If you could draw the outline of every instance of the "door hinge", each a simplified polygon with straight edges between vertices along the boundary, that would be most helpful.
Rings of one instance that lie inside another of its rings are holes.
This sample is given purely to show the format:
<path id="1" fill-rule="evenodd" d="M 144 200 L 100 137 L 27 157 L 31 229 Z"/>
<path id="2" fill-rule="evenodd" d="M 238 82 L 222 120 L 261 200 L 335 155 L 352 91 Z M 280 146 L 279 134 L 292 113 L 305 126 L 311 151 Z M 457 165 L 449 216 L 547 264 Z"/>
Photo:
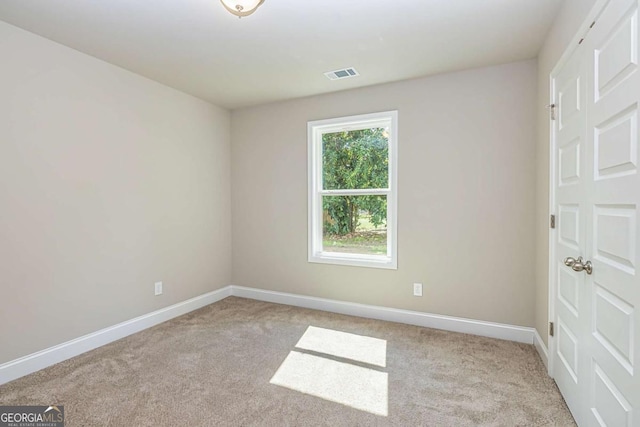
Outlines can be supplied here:
<path id="1" fill-rule="evenodd" d="M 553 121 L 557 120 L 556 119 L 556 104 L 554 103 L 546 106 L 547 110 L 548 108 L 550 112 L 550 119 Z"/>
<path id="2" fill-rule="evenodd" d="M 550 215 L 550 227 L 551 229 L 555 229 L 556 227 L 556 218 L 554 214 Z"/>
<path id="3" fill-rule="evenodd" d="M 553 322 L 549 322 L 549 336 L 553 337 L 554 335 L 554 324 Z"/>
<path id="4" fill-rule="evenodd" d="M 580 45 L 583 43 L 586 38 L 589 31 L 593 28 L 596 23 L 596 21 L 593 21 L 589 27 L 586 31 L 584 36 L 582 37 L 581 38 L 578 43 Z"/>

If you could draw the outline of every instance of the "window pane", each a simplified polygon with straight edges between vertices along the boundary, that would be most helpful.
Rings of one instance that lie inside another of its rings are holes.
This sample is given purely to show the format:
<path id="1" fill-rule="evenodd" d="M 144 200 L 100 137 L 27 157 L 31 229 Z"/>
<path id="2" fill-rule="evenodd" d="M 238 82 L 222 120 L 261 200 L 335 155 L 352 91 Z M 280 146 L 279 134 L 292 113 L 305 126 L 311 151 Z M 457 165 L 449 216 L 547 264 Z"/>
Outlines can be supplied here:
<path id="1" fill-rule="evenodd" d="M 387 195 L 373 195 L 371 196 L 323 196 L 323 251 L 330 252 L 351 253 L 373 255 L 387 255 Z"/>
<path id="2" fill-rule="evenodd" d="M 322 135 L 323 157 L 322 161 L 323 179 L 323 189 L 327 190 L 340 189 L 388 188 L 388 128 L 377 127 L 368 129 L 355 130 L 332 133 L 326 133 Z"/>

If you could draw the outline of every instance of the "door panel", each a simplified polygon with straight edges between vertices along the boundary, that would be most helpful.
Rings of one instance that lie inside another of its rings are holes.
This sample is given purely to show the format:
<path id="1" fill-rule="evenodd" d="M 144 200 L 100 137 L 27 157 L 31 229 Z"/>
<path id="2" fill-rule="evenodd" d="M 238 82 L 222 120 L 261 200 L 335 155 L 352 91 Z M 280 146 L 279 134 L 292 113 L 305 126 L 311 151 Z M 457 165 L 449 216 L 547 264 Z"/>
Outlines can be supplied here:
<path id="1" fill-rule="evenodd" d="M 559 107 L 558 112 L 558 122 L 560 131 L 565 131 L 572 123 L 574 126 L 577 122 L 577 117 L 584 109 L 583 105 L 581 102 L 581 96 L 582 89 L 581 85 L 582 77 L 578 74 L 568 73 L 565 79 L 561 80 L 561 85 L 558 92 L 558 103 Z"/>
<path id="2" fill-rule="evenodd" d="M 631 275 L 635 275 L 636 251 L 636 242 L 634 237 L 636 229 L 636 220 L 637 214 L 635 205 L 595 205 L 593 219 L 594 223 L 593 234 L 593 260 L 605 263 L 614 268 L 619 269 Z"/>
<path id="3" fill-rule="evenodd" d="M 582 338 L 586 324 L 584 320 L 584 301 L 586 297 L 585 278 L 564 265 L 563 260 L 568 257 L 576 258 L 583 253 L 586 246 L 585 178 L 586 170 L 585 156 L 586 126 L 585 120 L 586 92 L 586 62 L 578 51 L 564 66 L 553 80 L 558 113 L 554 128 L 556 157 L 555 189 L 556 199 L 557 230 L 555 238 L 556 256 L 554 264 L 556 281 L 555 327 L 555 364 L 554 375 L 557 383 L 575 417 L 579 418 L 579 411 L 574 410 L 584 401 L 584 374 L 587 370 L 581 348 L 584 344 Z"/>
<path id="4" fill-rule="evenodd" d="M 577 386 L 579 383 L 578 375 L 579 371 L 579 358 L 578 339 L 571 329 L 576 329 L 567 326 L 567 325 L 563 320 L 563 316 L 559 316 L 557 322 L 558 327 L 557 338 L 557 354 L 562 364 L 562 366 L 573 381 L 562 385 L 569 390 L 575 385 Z M 573 392 L 575 395 L 576 391 Z"/>
<path id="5" fill-rule="evenodd" d="M 559 186 L 566 186 L 579 183 L 580 177 L 580 153 L 581 147 L 579 138 L 576 138 L 559 149 L 559 179 L 560 177 Z"/>
<path id="6" fill-rule="evenodd" d="M 590 369 L 588 424 L 593 425 L 624 426 L 640 425 L 637 412 L 640 405 L 640 383 L 637 371 L 639 323 L 636 308 L 640 302 L 640 279 L 637 273 L 640 234 L 637 226 L 640 201 L 640 177 L 637 172 L 638 158 L 638 104 L 640 100 L 640 71 L 638 67 L 639 42 L 638 27 L 638 0 L 617 0 L 609 3 L 589 35 L 587 42 L 590 63 L 588 79 L 595 81 L 593 94 L 588 96 L 587 111 L 588 147 L 586 155 L 594 176 L 587 179 L 587 203 L 592 214 L 588 216 L 587 255 L 592 259 L 594 272 L 586 281 L 592 296 L 588 302 L 591 320 L 590 333 L 585 337 Z"/>
<path id="7" fill-rule="evenodd" d="M 595 180 L 618 178 L 629 175 L 637 174 L 638 144 L 637 120 L 638 112 L 638 105 L 634 103 L 631 107 L 612 117 L 595 128 L 594 141 Z"/>
<path id="8" fill-rule="evenodd" d="M 609 291 L 602 285 L 595 282 L 593 300 L 593 335 L 602 347 L 620 363 L 623 368 L 633 375 L 634 368 L 633 351 L 634 347 L 633 322 L 634 308 L 626 302 Z"/>
<path id="9" fill-rule="evenodd" d="M 592 391 L 594 404 L 592 409 L 595 425 L 606 426 L 631 426 L 631 405 L 620 392 L 602 369 L 594 362 L 592 379 L 593 389 Z"/>
<path id="10" fill-rule="evenodd" d="M 559 302 L 577 318 L 580 309 L 579 300 L 579 291 L 580 289 L 578 279 L 575 274 L 571 274 L 564 268 L 560 268 L 558 271 L 558 298 Z"/>
<path id="11" fill-rule="evenodd" d="M 631 4 L 623 18 L 616 23 L 612 21 L 618 19 L 619 5 L 623 1 L 617 1 L 610 5 L 598 21 L 599 28 L 605 28 L 606 34 L 602 35 L 595 52 L 595 76 L 596 88 L 595 97 L 596 102 L 618 86 L 636 70 L 638 63 L 638 42 L 637 38 L 638 10 Z M 627 1 L 623 8 L 630 5 Z"/>
<path id="12" fill-rule="evenodd" d="M 559 243 L 560 243 L 569 248 L 576 250 L 580 250 L 581 238 L 580 234 L 581 226 L 579 204 L 562 204 L 558 206 L 559 217 L 558 220 L 558 229 Z"/>

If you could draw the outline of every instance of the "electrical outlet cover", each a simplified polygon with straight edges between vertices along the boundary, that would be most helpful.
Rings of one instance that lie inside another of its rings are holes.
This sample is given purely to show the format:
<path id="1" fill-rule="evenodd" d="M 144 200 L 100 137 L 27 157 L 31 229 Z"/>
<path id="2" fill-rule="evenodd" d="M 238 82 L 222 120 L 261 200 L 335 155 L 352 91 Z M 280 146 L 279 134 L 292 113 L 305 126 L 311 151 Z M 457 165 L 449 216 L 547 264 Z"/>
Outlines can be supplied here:
<path id="1" fill-rule="evenodd" d="M 415 297 L 416 296 L 422 297 L 423 295 L 423 287 L 422 283 L 414 283 L 413 293 Z"/>

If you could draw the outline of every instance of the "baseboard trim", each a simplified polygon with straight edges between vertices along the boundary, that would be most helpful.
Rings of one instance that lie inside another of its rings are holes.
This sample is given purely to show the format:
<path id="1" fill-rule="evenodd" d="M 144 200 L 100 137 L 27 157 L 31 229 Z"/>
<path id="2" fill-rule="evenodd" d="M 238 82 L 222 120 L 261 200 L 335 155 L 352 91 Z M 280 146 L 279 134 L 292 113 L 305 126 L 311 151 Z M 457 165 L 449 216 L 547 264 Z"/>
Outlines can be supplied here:
<path id="1" fill-rule="evenodd" d="M 431 328 L 514 341 L 529 344 L 534 344 L 534 328 L 524 327 L 427 313 L 340 301 L 258 289 L 233 285 L 231 295 L 240 297 L 331 312 L 348 315 L 402 323 Z"/>
<path id="2" fill-rule="evenodd" d="M 534 343 L 536 349 L 544 365 L 548 370 L 548 350 L 542 338 L 536 329 L 534 329 L 535 336 Z"/>
<path id="3" fill-rule="evenodd" d="M 37 371 L 112 342 L 200 308 L 226 298 L 232 294 L 231 285 L 227 287 L 198 296 L 190 299 L 89 334 L 0 365 L 0 385 Z"/>
<path id="4" fill-rule="evenodd" d="M 0 365 L 0 385 L 4 384 L 112 342 L 221 300 L 231 295 L 251 299 L 343 314 L 407 324 L 506 340 L 529 344 L 534 344 L 544 363 L 548 365 L 547 349 L 537 331 L 533 328 L 441 315 L 348 302 L 259 289 L 239 286 L 228 286 L 112 326 Z"/>

